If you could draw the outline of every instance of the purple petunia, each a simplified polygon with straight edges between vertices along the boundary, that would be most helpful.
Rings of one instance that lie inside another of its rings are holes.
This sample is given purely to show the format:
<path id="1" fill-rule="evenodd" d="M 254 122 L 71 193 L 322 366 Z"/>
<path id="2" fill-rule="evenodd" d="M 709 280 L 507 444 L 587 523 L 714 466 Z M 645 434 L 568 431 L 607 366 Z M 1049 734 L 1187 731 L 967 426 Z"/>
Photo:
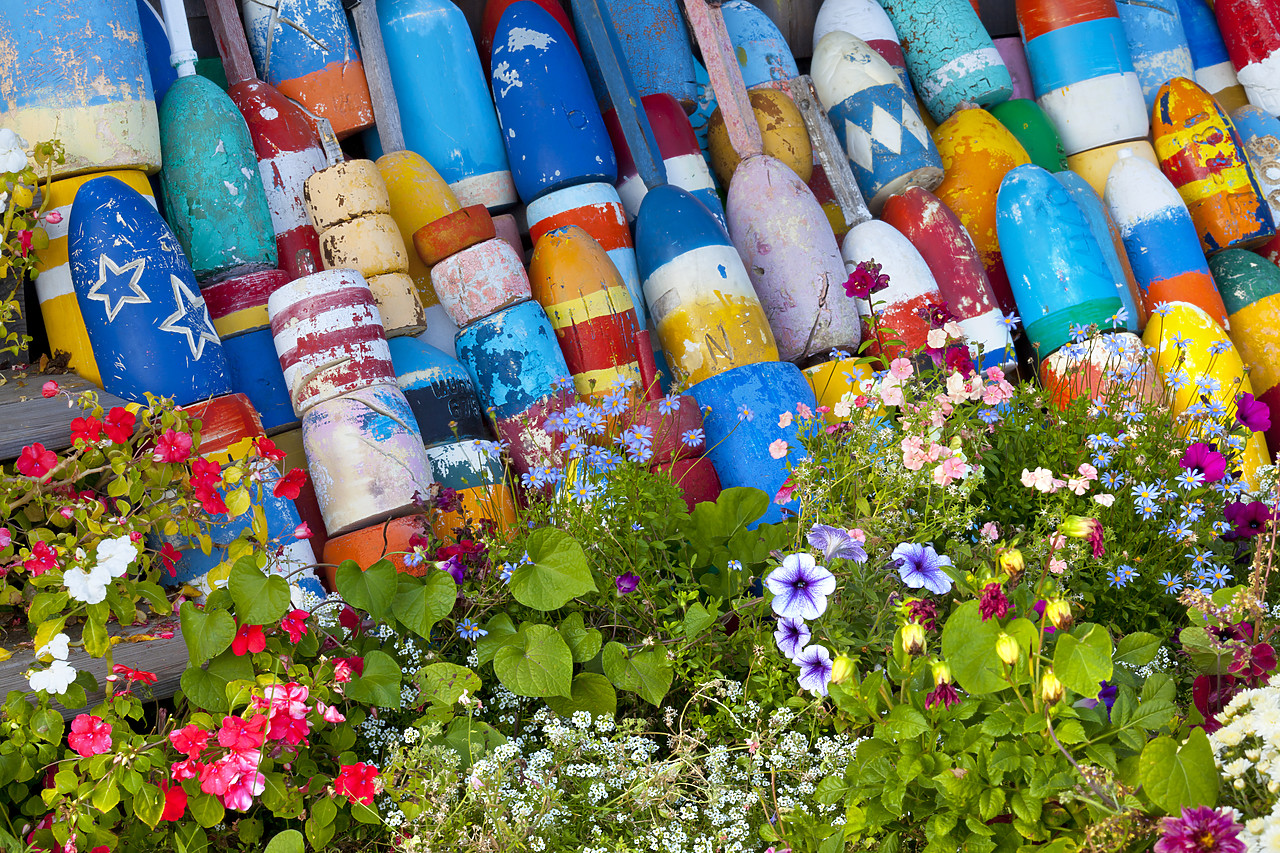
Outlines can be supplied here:
<path id="1" fill-rule="evenodd" d="M 911 588 L 924 588 L 936 594 L 943 594 L 951 590 L 952 582 L 949 576 L 943 571 L 942 566 L 952 566 L 950 558 L 937 553 L 931 545 L 912 543 L 902 543 L 895 548 L 891 555 L 898 568 L 898 572 L 904 584 Z"/>
<path id="2" fill-rule="evenodd" d="M 634 591 L 638 586 L 640 579 L 637 575 L 629 572 L 619 576 L 615 580 L 615 586 L 619 595 L 626 595 Z"/>
<path id="3" fill-rule="evenodd" d="M 798 680 L 800 687 L 820 695 L 826 696 L 833 668 L 833 662 L 829 651 L 823 645 L 812 645 L 805 648 L 792 660 L 800 669 Z"/>
<path id="4" fill-rule="evenodd" d="M 1222 479 L 1226 471 L 1226 461 L 1224 456 L 1216 450 L 1214 445 L 1203 442 L 1195 442 L 1190 444 L 1179 462 L 1180 467 L 1202 474 L 1206 484 L 1216 482 Z"/>
<path id="5" fill-rule="evenodd" d="M 1251 393 L 1244 393 L 1237 400 L 1237 409 L 1236 418 L 1239 423 L 1253 432 L 1264 432 L 1271 428 L 1270 410 L 1267 405 L 1255 399 Z"/>
<path id="6" fill-rule="evenodd" d="M 1233 525 L 1233 530 L 1229 536 L 1236 538 L 1246 538 L 1256 536 L 1265 531 L 1268 523 L 1275 519 L 1275 515 L 1264 503 L 1257 501 L 1246 503 L 1234 501 L 1225 505 L 1224 510 L 1224 516 L 1226 521 Z"/>
<path id="7" fill-rule="evenodd" d="M 1182 808 L 1180 817 L 1163 817 L 1160 822 L 1161 837 L 1154 846 L 1154 853 L 1245 853 L 1247 847 L 1238 837 L 1241 829 L 1230 810 L 1201 806 L 1193 808 Z"/>
<path id="8" fill-rule="evenodd" d="M 807 644 L 811 638 L 811 632 L 803 620 L 797 618 L 785 617 L 778 620 L 778 626 L 774 633 L 775 640 L 780 651 L 789 659 L 794 659 Z"/>
<path id="9" fill-rule="evenodd" d="M 774 569 L 764 581 L 766 586 L 775 596 L 771 605 L 774 612 L 780 616 L 797 618 L 806 620 L 818 618 L 826 609 L 827 603 L 826 599 L 836 588 L 835 576 L 824 567 L 816 565 L 815 559 L 809 554 L 797 553 L 785 556 L 781 565 Z"/>
<path id="10" fill-rule="evenodd" d="M 824 524 L 815 524 L 806 537 L 811 546 L 822 551 L 825 560 L 844 559 L 860 563 L 866 561 L 866 553 L 861 543 L 852 537 L 848 530 Z"/>

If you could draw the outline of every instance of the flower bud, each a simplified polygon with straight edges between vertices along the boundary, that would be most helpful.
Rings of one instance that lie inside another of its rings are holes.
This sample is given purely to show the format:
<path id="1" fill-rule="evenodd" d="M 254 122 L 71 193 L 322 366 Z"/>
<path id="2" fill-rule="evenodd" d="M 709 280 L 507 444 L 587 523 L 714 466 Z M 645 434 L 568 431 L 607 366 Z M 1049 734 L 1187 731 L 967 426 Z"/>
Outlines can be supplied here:
<path id="1" fill-rule="evenodd" d="M 1061 700 L 1064 694 L 1064 687 L 1051 668 L 1045 671 L 1042 677 L 1040 687 L 1040 697 L 1047 704 L 1051 705 Z"/>
<path id="2" fill-rule="evenodd" d="M 1001 632 L 997 638 L 995 647 L 997 654 L 1004 664 L 1009 666 L 1013 666 L 1017 664 L 1020 658 L 1020 647 L 1016 639 L 1006 633 Z"/>
<path id="3" fill-rule="evenodd" d="M 1025 570 L 1025 562 L 1021 551 L 1016 548 L 1005 548 L 1000 551 L 997 557 L 997 563 L 1001 570 L 1012 579 L 1020 577 Z"/>
<path id="4" fill-rule="evenodd" d="M 1091 538 L 1094 530 L 1098 525 L 1096 519 L 1068 514 L 1059 525 L 1058 529 L 1064 536 L 1081 539 Z"/>
<path id="5" fill-rule="evenodd" d="M 847 655 L 838 655 L 833 662 L 832 670 L 830 680 L 834 683 L 842 684 L 848 680 L 854 671 L 854 663 Z"/>
<path id="6" fill-rule="evenodd" d="M 945 683 L 952 683 L 953 679 L 952 673 L 948 664 L 944 661 L 936 661 L 931 664 L 932 673 L 934 680 L 936 686 Z"/>
<path id="7" fill-rule="evenodd" d="M 1051 600 L 1046 604 L 1044 615 L 1055 628 L 1062 630 L 1069 629 L 1074 621 L 1069 602 L 1061 598 Z"/>
<path id="8" fill-rule="evenodd" d="M 901 632 L 903 647 L 907 654 L 914 656 L 924 654 L 927 644 L 927 640 L 925 630 L 922 625 L 911 621 L 902 627 Z"/>

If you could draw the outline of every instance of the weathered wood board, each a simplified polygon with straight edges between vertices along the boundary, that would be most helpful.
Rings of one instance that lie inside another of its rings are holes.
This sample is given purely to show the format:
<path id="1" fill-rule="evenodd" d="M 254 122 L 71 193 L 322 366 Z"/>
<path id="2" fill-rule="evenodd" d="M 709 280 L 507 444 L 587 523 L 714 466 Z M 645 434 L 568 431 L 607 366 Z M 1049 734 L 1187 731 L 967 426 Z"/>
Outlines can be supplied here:
<path id="1" fill-rule="evenodd" d="M 3 371 L 4 383 L 0 385 L 0 461 L 16 458 L 23 447 L 38 441 L 50 450 L 59 451 L 70 446 L 70 422 L 84 413 L 75 405 L 69 406 L 65 397 L 44 398 L 41 392 L 42 386 L 51 379 L 58 382 L 60 387 L 74 394 L 88 390 L 98 390 L 100 403 L 107 408 L 127 405 L 126 401 L 99 389 L 87 380 L 73 374 L 53 375 L 30 373 L 26 371 Z"/>

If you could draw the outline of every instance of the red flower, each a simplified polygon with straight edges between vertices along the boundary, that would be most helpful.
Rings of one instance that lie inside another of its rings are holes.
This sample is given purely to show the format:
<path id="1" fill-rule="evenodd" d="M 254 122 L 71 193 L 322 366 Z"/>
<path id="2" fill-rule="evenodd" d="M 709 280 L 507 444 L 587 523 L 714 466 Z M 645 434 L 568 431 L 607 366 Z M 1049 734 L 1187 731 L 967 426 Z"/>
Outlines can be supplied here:
<path id="1" fill-rule="evenodd" d="M 114 664 L 112 671 L 114 676 L 123 676 L 127 682 L 131 682 L 136 681 L 143 684 L 155 684 L 157 681 L 157 675 L 151 672 L 140 670 L 135 670 L 123 664 Z"/>
<path id="2" fill-rule="evenodd" d="M 185 462 L 189 458 L 193 444 L 193 440 L 190 434 L 182 432 L 169 428 L 158 439 L 153 455 L 153 459 L 158 462 L 175 463 Z"/>
<path id="3" fill-rule="evenodd" d="M 173 780 L 179 782 L 187 779 L 196 778 L 204 769 L 205 765 L 194 758 L 189 758 L 180 762 L 174 762 L 171 766 L 170 774 Z"/>
<path id="4" fill-rule="evenodd" d="M 169 739 L 176 750 L 186 755 L 191 759 L 195 759 L 207 746 L 210 733 L 194 724 L 189 724 L 183 728 L 169 734 Z"/>
<path id="5" fill-rule="evenodd" d="M 291 641 L 296 644 L 307 632 L 307 627 L 305 623 L 310 614 L 304 610 L 296 609 L 288 612 L 281 621 L 281 627 L 289 634 Z"/>
<path id="6" fill-rule="evenodd" d="M 265 648 L 265 634 L 261 625 L 240 625 L 232 644 L 232 651 L 237 656 L 242 656 L 250 652 L 255 653 L 262 652 Z"/>
<path id="7" fill-rule="evenodd" d="M 998 619 L 1003 619 L 1009 612 L 1010 604 L 1000 583 L 993 582 L 986 585 L 983 589 L 980 601 L 980 613 L 983 622 L 994 616 Z"/>
<path id="8" fill-rule="evenodd" d="M 85 714 L 81 714 L 73 720 L 67 740 L 70 747 L 83 757 L 88 757 L 109 752 L 111 748 L 111 724 L 104 722 L 102 718 Z"/>
<path id="9" fill-rule="evenodd" d="M 227 513 L 228 509 L 220 492 L 216 488 L 200 486 L 194 490 L 194 495 L 201 504 L 205 512 L 214 515 Z"/>
<path id="10" fill-rule="evenodd" d="M 305 470 L 300 468 L 293 468 L 286 475 L 277 482 L 273 489 L 273 497 L 294 500 L 298 498 L 301 488 L 306 483 L 307 474 Z"/>
<path id="11" fill-rule="evenodd" d="M 166 571 L 170 577 L 176 577 L 176 565 L 181 558 L 181 554 L 171 543 L 166 542 L 158 553 L 162 561 Z"/>
<path id="12" fill-rule="evenodd" d="M 37 442 L 23 448 L 16 464 L 17 470 L 26 477 L 40 478 L 57 466 L 58 462 L 57 456 L 53 451 L 47 450 L 42 443 Z"/>
<path id="13" fill-rule="evenodd" d="M 193 486 L 216 487 L 222 484 L 221 466 L 218 462 L 201 457 L 199 457 L 192 461 L 191 481 Z"/>
<path id="14" fill-rule="evenodd" d="M 378 769 L 374 766 L 361 762 L 353 765 L 342 765 L 340 772 L 334 781 L 335 790 L 337 794 L 366 805 L 371 805 L 376 793 L 376 782 L 378 775 Z"/>
<path id="15" fill-rule="evenodd" d="M 165 805 L 160 821 L 178 821 L 184 816 L 187 804 L 188 796 L 181 785 L 175 784 L 171 786 L 165 781 L 161 781 L 160 787 L 165 796 Z"/>
<path id="16" fill-rule="evenodd" d="M 1205 733 L 1211 734 L 1222 726 L 1216 718 L 1240 689 L 1234 676 L 1230 675 L 1199 675 L 1193 683 L 1193 703 L 1205 719 L 1203 726 Z"/>
<path id="17" fill-rule="evenodd" d="M 42 541 L 38 541 L 31 547 L 31 556 L 23 562 L 27 572 L 34 577 L 42 574 L 57 567 L 56 553 L 51 546 Z"/>
<path id="18" fill-rule="evenodd" d="M 353 675 L 360 676 L 363 672 L 364 660 L 362 655 L 343 658 L 334 658 L 334 679 L 336 683 L 345 683 L 350 681 Z"/>
<path id="19" fill-rule="evenodd" d="M 102 423 L 94 417 L 77 417 L 71 421 L 71 438 L 73 444 L 82 440 L 87 444 L 94 444 L 100 439 L 102 430 Z"/>
<path id="20" fill-rule="evenodd" d="M 267 438 L 263 437 L 256 440 L 255 444 L 258 454 L 264 458 L 273 461 L 280 461 L 286 458 L 286 453 L 278 448 L 274 442 Z"/>
<path id="21" fill-rule="evenodd" d="M 358 633 L 361 627 L 361 619 L 358 613 L 354 609 L 349 606 L 344 606 L 339 614 L 339 622 L 341 627 L 345 628 L 353 634 Z"/>
<path id="22" fill-rule="evenodd" d="M 105 421 L 105 429 L 107 437 L 114 443 L 124 443 L 131 437 L 136 420 L 136 415 L 122 407 L 114 407 L 109 411 Z"/>
<path id="23" fill-rule="evenodd" d="M 1229 672 L 1242 678 L 1250 687 L 1256 687 L 1264 677 L 1275 671 L 1277 660 L 1273 647 L 1267 643 L 1260 643 L 1251 647 L 1243 646 L 1236 648 L 1233 654 L 1233 662 L 1228 668 Z"/>
<path id="24" fill-rule="evenodd" d="M 301 540 L 310 539 L 313 535 L 313 534 L 309 526 L 305 521 L 296 526 L 293 532 L 293 538 Z"/>
<path id="25" fill-rule="evenodd" d="M 937 684 L 934 689 L 926 697 L 926 709 L 931 709 L 934 705 L 942 704 L 945 709 L 961 702 L 961 698 L 953 684 L 944 681 Z"/>
<path id="26" fill-rule="evenodd" d="M 25 258 L 28 254 L 32 244 L 33 232 L 29 229 L 25 229 L 18 232 L 21 255 Z"/>
<path id="27" fill-rule="evenodd" d="M 59 386 L 57 382 L 53 380 L 49 380 L 42 385 L 42 396 L 45 398 L 51 398 L 57 395 L 59 390 Z"/>

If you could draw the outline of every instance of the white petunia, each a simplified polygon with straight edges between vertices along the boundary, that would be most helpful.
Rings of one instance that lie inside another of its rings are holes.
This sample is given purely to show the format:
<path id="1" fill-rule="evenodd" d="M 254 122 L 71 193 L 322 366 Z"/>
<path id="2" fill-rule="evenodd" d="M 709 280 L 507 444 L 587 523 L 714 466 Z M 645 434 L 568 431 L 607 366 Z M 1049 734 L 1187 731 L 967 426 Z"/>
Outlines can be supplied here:
<path id="1" fill-rule="evenodd" d="M 124 575 L 138 554 L 137 549 L 128 535 L 104 540 L 98 544 L 96 553 L 98 561 L 98 568 L 106 569 L 112 577 L 120 577 Z"/>
<path id="2" fill-rule="evenodd" d="M 63 580 L 71 598 L 89 604 L 96 604 L 105 600 L 107 587 L 113 578 L 108 571 L 104 571 L 103 567 L 100 563 L 91 572 L 77 567 L 64 572 Z"/>
<path id="3" fill-rule="evenodd" d="M 18 172 L 26 168 L 28 159 L 25 152 L 26 142 L 11 129 L 0 129 L 0 173 L 7 172 Z"/>
<path id="4" fill-rule="evenodd" d="M 55 660 L 48 669 L 37 671 L 28 671 L 27 676 L 32 690 L 38 692 L 42 690 L 58 695 L 63 695 L 71 683 L 75 680 L 78 671 L 64 660 Z"/>
<path id="5" fill-rule="evenodd" d="M 66 660 L 69 655 L 69 638 L 67 634 L 63 633 L 59 633 L 52 638 L 48 643 L 40 648 L 36 653 L 37 658 L 48 656 L 55 659 Z"/>

